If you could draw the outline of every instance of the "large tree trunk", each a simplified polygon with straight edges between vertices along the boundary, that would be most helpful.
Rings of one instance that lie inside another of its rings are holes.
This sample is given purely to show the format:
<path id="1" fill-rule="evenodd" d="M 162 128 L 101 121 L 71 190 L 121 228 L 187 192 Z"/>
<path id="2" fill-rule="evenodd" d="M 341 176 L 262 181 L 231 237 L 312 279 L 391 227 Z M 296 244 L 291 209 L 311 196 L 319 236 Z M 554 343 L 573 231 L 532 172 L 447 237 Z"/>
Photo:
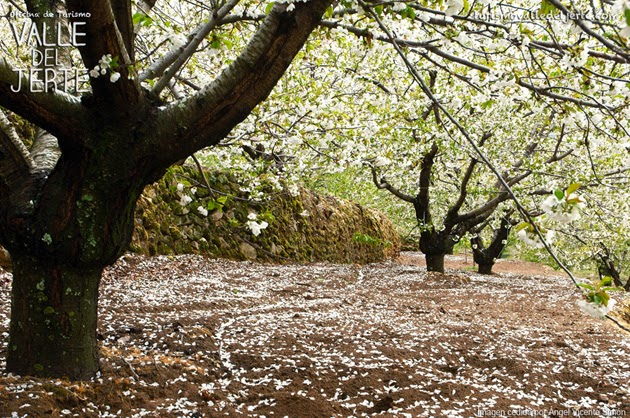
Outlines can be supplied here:
<path id="1" fill-rule="evenodd" d="M 9 347 L 7 371 L 47 376 L 92 377 L 98 368 L 98 356 L 95 334 L 98 287 L 102 269 L 121 255 L 131 238 L 135 205 L 145 185 L 158 179 L 171 164 L 203 148 L 217 144 L 261 102 L 265 100 L 320 20 L 332 0 L 312 0 L 293 5 L 277 2 L 239 56 L 228 65 L 217 78 L 194 94 L 165 106 L 159 98 L 159 89 L 146 94 L 135 71 L 130 0 L 119 0 L 113 10 L 110 2 L 71 0 L 65 2 L 27 1 L 30 12 L 56 12 L 55 6 L 77 15 L 87 14 L 92 16 L 83 28 L 85 39 L 78 46 L 84 68 L 94 68 L 106 53 L 118 58 L 119 81 L 112 82 L 110 77 L 90 77 L 91 93 L 78 96 L 38 92 L 13 88 L 22 81 L 6 60 L 0 59 L 0 105 L 28 120 L 57 139 L 61 156 L 51 154 L 51 141 L 43 141 L 43 157 L 50 157 L 50 164 L 43 161 L 38 150 L 31 150 L 32 162 L 14 135 L 0 135 L 0 242 L 15 260 Z M 198 44 L 190 43 L 174 62 L 166 62 L 155 86 L 169 83 L 197 49 Z M 211 31 L 219 18 L 215 15 L 198 30 L 190 34 L 195 40 L 204 39 L 204 30 Z M 226 13 L 237 4 L 229 1 L 222 10 Z M 74 24 L 81 18 L 72 18 Z"/>
<path id="2" fill-rule="evenodd" d="M 10 335 L 7 359 L 7 370 L 22 375 L 66 376 L 71 379 L 86 379 L 92 377 L 99 369 L 99 360 L 96 334 L 98 287 L 103 267 L 82 267 L 44 262 L 33 256 L 14 255 L 13 285 L 12 289 Z"/>
<path id="3" fill-rule="evenodd" d="M 446 254 L 451 254 L 454 246 L 456 242 L 452 238 L 447 232 L 436 232 L 433 230 L 426 230 L 421 233 L 419 246 L 420 251 L 424 254 L 427 267 L 427 271 L 432 271 L 444 273 L 444 259 Z"/>
<path id="4" fill-rule="evenodd" d="M 19 374 L 86 379 L 92 377 L 100 369 L 96 335 L 98 290 L 101 274 L 105 266 L 114 262 L 125 250 L 131 238 L 135 203 L 145 184 L 152 176 L 138 163 L 110 162 L 104 153 L 96 154 L 86 150 L 79 150 L 71 160 L 62 156 L 49 176 L 34 187 L 38 200 L 31 210 L 24 204 L 16 205 L 25 209 L 17 211 L 11 206 L 2 208 L 10 226 L 3 230 L 3 239 L 13 259 L 13 276 L 10 333 L 7 361 L 7 371 Z"/>
<path id="5" fill-rule="evenodd" d="M 436 272 L 443 273 L 445 272 L 444 267 L 444 262 L 445 254 L 425 254 L 425 258 L 427 267 L 427 271 L 431 271 Z"/>

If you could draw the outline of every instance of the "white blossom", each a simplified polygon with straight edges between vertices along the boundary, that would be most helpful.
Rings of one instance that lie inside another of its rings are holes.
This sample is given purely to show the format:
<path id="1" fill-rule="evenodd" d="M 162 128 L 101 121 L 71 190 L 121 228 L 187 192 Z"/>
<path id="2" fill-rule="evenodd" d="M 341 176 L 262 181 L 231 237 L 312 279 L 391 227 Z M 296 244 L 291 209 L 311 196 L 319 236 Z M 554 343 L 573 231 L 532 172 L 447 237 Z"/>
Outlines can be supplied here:
<path id="1" fill-rule="evenodd" d="M 600 305 L 590 302 L 583 300 L 578 301 L 578 305 L 582 311 L 596 318 L 602 318 L 606 316 L 613 308 L 615 304 L 615 300 L 611 299 L 608 302 L 608 306 Z"/>
<path id="2" fill-rule="evenodd" d="M 268 224 L 265 220 L 259 223 L 255 221 L 251 220 L 248 220 L 246 224 L 247 226 L 251 231 L 254 236 L 259 236 L 262 230 L 267 228 Z"/>
<path id="3" fill-rule="evenodd" d="M 447 9 L 445 10 L 445 14 L 448 16 L 452 16 L 458 13 L 463 9 L 464 5 L 464 4 L 463 0 L 449 0 L 446 5 L 447 5 Z"/>
<path id="4" fill-rule="evenodd" d="M 197 209 L 198 213 L 203 216 L 208 216 L 208 210 L 202 206 L 199 206 Z"/>
<path id="5" fill-rule="evenodd" d="M 187 195 L 182 195 L 179 203 L 182 207 L 188 206 L 187 205 L 192 202 L 193 198 Z"/>

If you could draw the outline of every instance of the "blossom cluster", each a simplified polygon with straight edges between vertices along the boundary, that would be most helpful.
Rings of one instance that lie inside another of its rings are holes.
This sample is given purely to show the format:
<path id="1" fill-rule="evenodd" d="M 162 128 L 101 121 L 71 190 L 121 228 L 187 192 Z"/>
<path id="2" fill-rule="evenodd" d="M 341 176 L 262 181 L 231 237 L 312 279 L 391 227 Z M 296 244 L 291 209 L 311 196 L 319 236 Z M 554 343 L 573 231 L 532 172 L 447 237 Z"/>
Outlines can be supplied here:
<path id="1" fill-rule="evenodd" d="M 101 76 L 106 76 L 109 72 L 109 79 L 111 83 L 117 82 L 120 78 L 120 72 L 114 71 L 113 67 L 115 66 L 115 61 L 110 53 L 102 56 L 97 65 L 93 69 L 89 71 L 89 75 L 93 78 L 97 78 Z"/>
<path id="2" fill-rule="evenodd" d="M 253 212 L 248 215 L 248 220 L 246 223 L 246 225 L 250 230 L 254 236 L 259 236 L 262 230 L 267 228 L 269 224 L 265 221 L 257 222 L 258 214 Z"/>
<path id="3" fill-rule="evenodd" d="M 582 210 L 585 206 L 585 200 L 580 196 L 574 193 L 567 196 L 554 193 L 542 202 L 541 207 L 550 221 L 555 221 L 561 223 L 568 223 L 580 219 Z"/>

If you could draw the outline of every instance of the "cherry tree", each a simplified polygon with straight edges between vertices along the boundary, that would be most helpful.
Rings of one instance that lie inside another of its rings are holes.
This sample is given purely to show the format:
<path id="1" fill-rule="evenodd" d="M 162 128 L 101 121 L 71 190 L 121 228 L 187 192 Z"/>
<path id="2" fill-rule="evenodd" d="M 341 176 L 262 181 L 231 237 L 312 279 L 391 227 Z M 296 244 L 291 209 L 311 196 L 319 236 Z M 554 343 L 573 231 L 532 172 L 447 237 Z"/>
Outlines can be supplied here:
<path id="1" fill-rule="evenodd" d="M 285 83 L 301 90 L 314 89 L 317 101 L 302 99 L 262 132 L 254 123 L 246 136 L 295 156 L 302 150 L 312 150 L 311 157 L 295 159 L 295 164 L 311 175 L 314 164 L 320 171 L 336 171 L 359 164 L 378 165 L 391 181 L 375 181 L 381 187 L 393 190 L 409 204 L 419 196 L 408 192 L 418 185 L 408 180 L 397 186 L 392 185 L 403 177 L 420 178 L 421 161 L 430 161 L 432 143 L 439 141 L 441 159 L 446 161 L 432 183 L 433 208 L 443 219 L 449 207 L 448 196 L 457 196 L 447 188 L 448 176 L 458 176 L 466 172 L 463 162 L 478 159 L 476 165 L 508 179 L 517 172 L 529 172 L 526 183 L 503 184 L 487 177 L 480 181 L 521 200 L 521 211 L 535 214 L 546 197 L 574 182 L 595 184 L 603 172 L 624 172 L 627 166 L 628 108 L 628 6 L 624 1 L 599 5 L 586 2 L 525 1 L 494 5 L 487 2 L 466 3 L 457 1 L 429 4 L 410 2 L 376 2 L 346 1 L 328 12 L 321 25 L 346 36 L 320 42 L 334 57 L 330 59 L 314 45 L 313 62 L 302 66 L 315 82 L 291 79 Z M 473 144 L 487 132 L 493 133 L 494 139 L 490 146 L 476 148 Z M 265 105 L 273 111 L 257 115 L 258 121 L 278 114 L 278 104 L 273 99 Z M 607 193 L 606 187 L 591 187 L 596 202 Z M 343 95 L 325 88 L 324 80 L 331 86 L 342 86 Z M 428 227 L 443 230 L 442 220 Z M 354 109 L 370 109 L 370 117 Z M 534 146 L 532 155 L 524 156 L 529 146 Z M 324 167 L 322 161 L 334 161 L 332 166 Z M 421 225 L 426 228 L 425 214 L 421 215 Z"/>
<path id="2" fill-rule="evenodd" d="M 30 0 L 3 2 L 3 33 L 7 33 L 0 59 L 0 105 L 3 109 L 0 128 L 0 243 L 10 252 L 14 264 L 10 331 L 7 370 L 15 373 L 90 378 L 99 369 L 96 333 L 98 286 L 103 268 L 117 259 L 126 249 L 132 233 L 134 206 L 145 185 L 159 179 L 169 166 L 200 149 L 217 144 L 267 96 L 310 35 L 331 1 L 323 0 L 289 3 L 263 4 L 230 0 L 194 6 L 176 0 L 164 5 L 154 1 L 139 2 L 135 7 L 130 0 L 40 2 Z M 246 7 L 266 15 L 253 27 L 246 27 L 242 33 L 249 38 L 245 47 L 207 73 L 203 83 L 192 89 L 186 65 L 203 66 L 196 58 L 209 50 L 214 34 L 240 30 L 228 17 L 239 3 L 244 16 Z M 66 83 L 58 71 L 54 79 L 56 60 L 42 61 L 40 72 L 20 71 L 30 59 L 28 47 L 66 50 L 75 69 L 82 70 L 76 83 Z M 30 149 L 21 144 L 12 121 L 20 118 L 40 129 Z M 172 32 L 159 50 L 145 50 L 157 34 L 142 35 L 144 30 Z M 165 17 L 194 16 L 171 30 Z M 149 25 L 151 15 L 161 16 L 154 25 Z M 17 37 L 14 44 L 5 41 Z"/>
<path id="3" fill-rule="evenodd" d="M 95 332 L 98 283 L 103 267 L 117 259 L 127 246 L 131 233 L 135 203 L 145 185 L 161 177 L 168 166 L 207 146 L 216 146 L 215 162 L 260 176 L 269 158 L 248 158 L 259 153 L 282 157 L 282 174 L 298 180 L 299 175 L 374 167 L 400 194 L 417 197 L 423 166 L 432 194 L 431 224 L 414 212 L 409 216 L 426 230 L 443 231 L 450 213 L 457 217 L 487 208 L 503 211 L 506 198 L 520 197 L 520 210 L 540 205 L 547 193 L 566 187 L 567 177 L 586 185 L 593 177 L 579 168 L 592 166 L 601 173 L 605 153 L 624 155 L 630 114 L 627 66 L 630 59 L 625 1 L 596 6 L 590 2 L 522 1 L 496 5 L 489 2 L 328 1 L 324 0 L 267 3 L 231 0 L 201 4 L 129 0 L 37 2 L 10 0 L 0 30 L 10 42 L 0 43 L 0 105 L 6 112 L 0 120 L 0 243 L 10 251 L 15 263 L 8 369 L 20 373 L 90 377 L 99 368 Z M 25 147 L 18 130 L 25 120 L 39 128 L 31 146 Z M 20 20 L 34 23 L 35 32 L 10 23 Z M 45 50 L 56 43 L 61 55 L 58 60 Z M 63 73 L 68 64 L 83 73 Z M 30 60 L 36 72 L 21 71 Z M 363 169 L 364 186 L 373 173 Z M 439 172 L 427 169 L 431 157 Z M 288 77 L 281 78 L 293 61 Z M 462 231 L 450 235 L 461 240 Z"/>
<path id="4" fill-rule="evenodd" d="M 481 274 L 491 274 L 494 265 L 505 249 L 507 245 L 509 235 L 514 221 L 511 217 L 513 210 L 511 210 L 506 213 L 499 214 L 500 218 L 500 222 L 497 228 L 488 228 L 489 222 L 485 222 L 472 230 L 472 235 L 470 241 L 474 263 L 478 265 L 478 272 Z M 489 242 L 484 242 L 483 232 L 491 229 L 491 236 Z"/>

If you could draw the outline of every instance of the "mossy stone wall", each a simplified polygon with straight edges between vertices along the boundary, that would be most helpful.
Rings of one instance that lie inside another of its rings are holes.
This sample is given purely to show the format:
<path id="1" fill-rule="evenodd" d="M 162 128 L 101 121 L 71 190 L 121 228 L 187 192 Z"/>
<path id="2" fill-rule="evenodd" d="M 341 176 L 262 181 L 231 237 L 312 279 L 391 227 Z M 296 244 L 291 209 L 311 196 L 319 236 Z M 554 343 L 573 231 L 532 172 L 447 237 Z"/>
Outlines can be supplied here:
<path id="1" fill-rule="evenodd" d="M 278 262 L 300 262 L 323 261 L 346 263 L 364 263 L 381 261 L 397 255 L 400 249 L 400 238 L 393 225 L 383 214 L 362 207 L 354 203 L 342 201 L 332 197 L 318 195 L 306 189 L 301 189 L 298 196 L 291 196 L 288 192 L 277 193 L 267 203 L 253 203 L 248 201 L 246 193 L 240 191 L 241 187 L 232 175 L 220 172 L 206 172 L 206 177 L 214 191 L 209 195 L 200 173 L 193 167 L 184 166 L 170 170 L 162 180 L 146 188 L 138 204 L 136 212 L 136 226 L 131 247 L 134 252 L 147 255 L 192 253 L 224 258 Z M 265 221 L 270 225 L 257 236 L 245 225 L 251 212 L 258 214 L 258 222 Z M 196 208 L 201 205 L 207 207 L 208 201 L 217 201 L 220 196 L 229 196 L 222 209 L 214 209 L 205 217 Z M 195 186 L 197 190 L 194 201 L 183 207 L 179 204 L 183 193 L 191 195 L 190 188 Z M 191 184 L 183 191 L 177 191 L 177 183 Z"/>

